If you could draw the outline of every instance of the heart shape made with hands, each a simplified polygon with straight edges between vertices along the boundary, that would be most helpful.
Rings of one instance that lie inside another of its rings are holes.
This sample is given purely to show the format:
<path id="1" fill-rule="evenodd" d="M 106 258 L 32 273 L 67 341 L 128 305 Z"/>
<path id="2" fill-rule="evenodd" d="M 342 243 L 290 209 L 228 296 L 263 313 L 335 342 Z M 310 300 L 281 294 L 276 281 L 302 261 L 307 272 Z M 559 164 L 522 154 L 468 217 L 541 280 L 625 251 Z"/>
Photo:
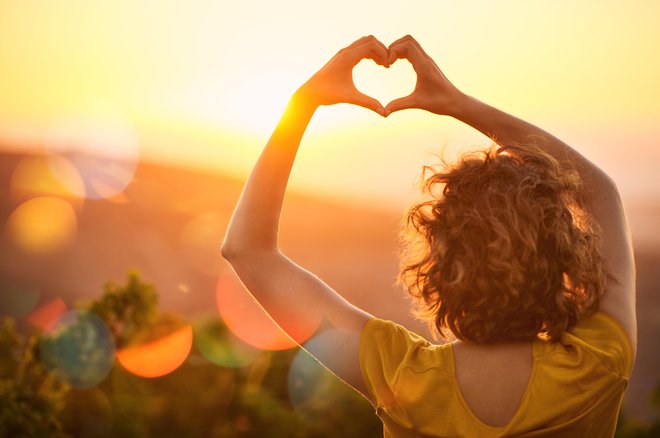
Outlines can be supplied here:
<path id="1" fill-rule="evenodd" d="M 376 99 L 384 106 L 393 100 L 406 96 L 413 92 L 417 81 L 417 76 L 411 64 L 405 60 L 400 60 L 396 61 L 387 68 L 381 66 L 369 59 L 363 59 L 353 69 L 353 78 L 356 88 L 361 92 Z"/>

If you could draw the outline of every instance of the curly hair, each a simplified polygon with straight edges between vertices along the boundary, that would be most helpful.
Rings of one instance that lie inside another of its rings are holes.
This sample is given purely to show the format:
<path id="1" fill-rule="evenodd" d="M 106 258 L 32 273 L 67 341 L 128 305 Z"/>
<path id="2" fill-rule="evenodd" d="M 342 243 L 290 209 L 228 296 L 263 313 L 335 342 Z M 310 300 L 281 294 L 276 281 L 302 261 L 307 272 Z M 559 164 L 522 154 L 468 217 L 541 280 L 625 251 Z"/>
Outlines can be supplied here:
<path id="1" fill-rule="evenodd" d="M 598 226 L 585 210 L 580 177 L 574 169 L 567 169 L 534 144 L 500 147 L 494 146 L 484 151 L 464 155 L 454 166 L 443 161 L 440 167 L 424 166 L 423 189 L 432 199 L 413 206 L 404 218 L 401 237 L 405 241 L 400 278 L 417 303 L 416 314 L 427 320 L 434 333 L 446 338 L 444 329 L 448 329 L 459 339 L 479 343 L 531 340 L 537 338 L 555 341 L 582 317 L 595 312 L 604 289 L 605 277 L 600 251 L 601 242 Z"/>

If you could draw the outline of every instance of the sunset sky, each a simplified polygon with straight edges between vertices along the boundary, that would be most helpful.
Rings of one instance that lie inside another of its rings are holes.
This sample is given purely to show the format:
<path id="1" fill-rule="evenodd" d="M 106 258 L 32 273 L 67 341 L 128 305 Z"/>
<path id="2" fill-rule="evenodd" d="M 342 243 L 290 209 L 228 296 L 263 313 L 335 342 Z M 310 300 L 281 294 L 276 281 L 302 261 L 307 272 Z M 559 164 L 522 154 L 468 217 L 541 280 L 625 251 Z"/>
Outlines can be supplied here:
<path id="1" fill-rule="evenodd" d="M 291 93 L 340 49 L 362 35 L 373 34 L 387 45 L 405 34 L 414 35 L 452 81 L 465 92 L 537 124 L 559 136 L 605 168 L 615 178 L 628 199 L 660 198 L 660 179 L 655 175 L 660 153 L 660 2 L 482 1 L 465 2 L 433 1 L 400 2 L 312 1 L 214 1 L 94 0 L 22 1 L 0 0 L 0 144 L 18 149 L 62 147 L 63 132 L 82 130 L 84 138 L 104 137 L 93 149 L 122 157 L 223 171 L 245 178 Z M 485 146 L 488 140 L 454 121 L 413 109 L 384 119 L 361 108 L 341 105 L 319 109 L 305 138 L 292 178 L 292 187 L 344 198 L 407 201 L 414 197 L 413 184 L 423 164 L 446 145 L 448 153 Z M 354 70 L 357 86 L 385 102 L 412 90 L 415 78 L 409 64 L 400 60 L 389 72 L 366 60 Z"/>

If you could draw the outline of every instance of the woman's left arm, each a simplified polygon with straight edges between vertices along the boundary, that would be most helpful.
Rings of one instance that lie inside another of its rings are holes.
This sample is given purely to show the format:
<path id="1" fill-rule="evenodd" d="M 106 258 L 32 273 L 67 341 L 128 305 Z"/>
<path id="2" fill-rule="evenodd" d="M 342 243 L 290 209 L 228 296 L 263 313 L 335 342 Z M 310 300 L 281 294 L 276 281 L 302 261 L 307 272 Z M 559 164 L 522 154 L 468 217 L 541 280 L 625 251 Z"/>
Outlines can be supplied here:
<path id="1" fill-rule="evenodd" d="M 359 92 L 352 81 L 352 69 L 361 59 L 370 58 L 380 65 L 388 66 L 387 47 L 371 36 L 362 38 L 339 52 L 320 70 L 296 91 L 250 175 L 230 222 L 222 247 L 222 254 L 230 263 L 249 291 L 281 328 L 296 340 L 297 328 L 322 323 L 318 333 L 332 330 L 332 336 L 327 337 L 335 346 L 329 346 L 332 351 L 311 351 L 321 362 L 343 380 L 368 397 L 359 369 L 358 356 L 359 336 L 370 315 L 347 302 L 344 298 L 314 275 L 295 264 L 278 249 L 278 226 L 285 191 L 290 173 L 300 142 L 308 124 L 318 106 L 345 103 L 356 104 L 383 114 L 383 107 L 378 101 Z"/>

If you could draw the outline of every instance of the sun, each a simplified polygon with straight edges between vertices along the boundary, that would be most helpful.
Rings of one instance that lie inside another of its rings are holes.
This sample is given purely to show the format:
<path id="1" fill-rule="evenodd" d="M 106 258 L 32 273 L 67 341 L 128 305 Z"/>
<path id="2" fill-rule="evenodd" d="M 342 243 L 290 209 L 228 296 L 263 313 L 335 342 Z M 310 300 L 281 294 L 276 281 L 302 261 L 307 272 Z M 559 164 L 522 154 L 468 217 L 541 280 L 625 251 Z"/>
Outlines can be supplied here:
<path id="1" fill-rule="evenodd" d="M 176 94 L 174 104 L 185 113 L 185 117 L 199 122 L 229 125 L 234 129 L 261 136 L 269 134 L 276 125 L 284 110 L 291 96 L 301 84 L 297 79 L 298 75 L 289 68 L 269 68 L 256 70 L 246 66 L 243 70 L 221 80 L 210 79 L 189 82 L 181 87 Z"/>

